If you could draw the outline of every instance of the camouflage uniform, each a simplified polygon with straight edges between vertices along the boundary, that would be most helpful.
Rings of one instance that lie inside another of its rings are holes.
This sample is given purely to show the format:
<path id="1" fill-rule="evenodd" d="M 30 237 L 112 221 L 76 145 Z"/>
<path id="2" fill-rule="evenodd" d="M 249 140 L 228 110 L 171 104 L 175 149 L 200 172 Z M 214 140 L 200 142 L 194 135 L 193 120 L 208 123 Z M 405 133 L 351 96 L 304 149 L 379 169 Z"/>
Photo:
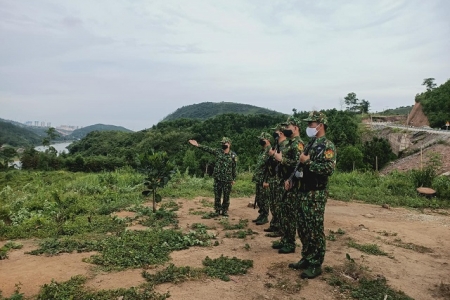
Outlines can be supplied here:
<path id="1" fill-rule="evenodd" d="M 267 223 L 267 220 L 269 212 L 269 189 L 263 187 L 263 183 L 266 182 L 266 171 L 268 167 L 268 160 L 269 156 L 268 153 L 272 146 L 268 145 L 263 149 L 258 157 L 252 181 L 256 183 L 256 188 L 255 201 L 258 206 L 259 210 L 258 211 L 259 215 L 256 221 L 257 225 L 261 225 Z M 261 139 L 270 140 L 271 137 L 270 134 L 264 132 L 257 138 Z"/>
<path id="2" fill-rule="evenodd" d="M 322 136 L 314 141 L 309 152 L 310 159 L 304 163 L 303 172 L 303 176 L 299 189 L 298 187 L 300 203 L 297 217 L 298 223 L 297 228 L 302 245 L 302 249 L 301 254 L 302 258 L 299 263 L 308 268 L 302 275 L 303 278 L 313 278 L 321 273 L 320 267 L 324 260 L 326 245 L 324 229 L 324 214 L 328 193 L 327 187 L 328 181 L 328 177 L 332 175 L 335 169 L 336 163 L 336 150 L 334 144 L 324 136 Z M 322 124 L 327 125 L 327 120 L 325 114 L 318 112 L 311 112 L 308 118 L 303 121 L 323 123 Z"/>
<path id="3" fill-rule="evenodd" d="M 269 206 L 272 217 L 269 228 L 264 231 L 271 232 L 276 232 L 273 236 L 277 236 L 281 229 L 280 222 L 280 207 L 279 203 L 281 199 L 283 192 L 281 185 L 280 186 L 281 179 L 278 172 L 280 163 L 271 156 L 268 161 L 268 167 L 266 170 L 266 174 L 267 182 L 269 185 Z M 281 153 L 289 141 L 288 140 L 284 140 L 280 142 L 277 148 Z M 282 131 L 285 127 L 281 125 L 276 126 L 273 130 L 278 131 Z"/>
<path id="4" fill-rule="evenodd" d="M 281 216 L 280 223 L 283 236 L 280 242 L 281 246 L 280 253 L 290 253 L 295 251 L 296 223 L 295 221 L 298 204 L 297 196 L 294 187 L 287 191 L 284 188 L 285 181 L 288 180 L 298 163 L 298 158 L 304 147 L 304 143 L 298 135 L 297 137 L 289 138 L 286 146 L 282 153 L 282 160 L 280 165 L 281 173 L 281 178 L 280 185 L 282 188 L 282 193 L 280 196 L 280 202 Z M 291 124 L 300 127 L 300 121 L 294 117 L 290 117 L 288 120 L 286 125 Z M 294 183 L 299 184 L 295 180 Z"/>
<path id="5" fill-rule="evenodd" d="M 235 153 L 231 151 L 225 153 L 223 149 L 213 148 L 199 144 L 198 146 L 201 150 L 205 151 L 214 155 L 216 159 L 213 173 L 214 183 L 214 196 L 215 194 L 214 208 L 217 213 L 220 213 L 221 210 L 222 214 L 226 215 L 229 208 L 230 202 L 230 197 L 232 182 L 236 180 L 236 165 L 237 157 Z M 221 142 L 222 144 L 227 142 L 231 144 L 231 139 L 224 137 Z M 221 197 L 223 193 L 223 201 L 221 204 Z"/>

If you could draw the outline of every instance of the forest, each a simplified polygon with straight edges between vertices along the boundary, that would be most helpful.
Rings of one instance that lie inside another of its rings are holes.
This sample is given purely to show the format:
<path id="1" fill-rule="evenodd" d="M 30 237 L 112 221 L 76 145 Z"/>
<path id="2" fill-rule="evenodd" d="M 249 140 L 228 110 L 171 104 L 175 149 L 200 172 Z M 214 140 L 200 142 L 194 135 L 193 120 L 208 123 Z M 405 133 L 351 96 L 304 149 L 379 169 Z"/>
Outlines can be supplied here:
<path id="1" fill-rule="evenodd" d="M 224 135 L 232 139 L 231 149 L 238 155 L 238 168 L 242 171 L 252 170 L 261 149 L 258 143 L 258 137 L 262 131 L 272 133 L 271 127 L 286 120 L 284 115 L 273 116 L 261 114 L 255 115 L 223 114 L 206 120 L 182 119 L 161 122 L 151 128 L 137 132 L 103 131 L 92 131 L 83 139 L 73 142 L 69 147 L 69 154 L 58 155 L 50 148 L 45 152 L 38 152 L 32 148 L 27 148 L 21 158 L 22 168 L 26 170 L 61 170 L 93 172 L 110 171 L 120 167 L 129 166 L 136 169 L 140 167 L 139 155 L 151 152 L 165 152 L 176 167 L 183 172 L 187 170 L 189 174 L 200 176 L 213 171 L 214 161 L 212 156 L 196 150 L 188 144 L 188 139 L 196 139 L 199 143 L 214 147 L 220 146 L 219 142 Z M 387 140 L 374 137 L 370 140 L 362 141 L 361 136 L 367 136 L 371 133 L 360 123 L 360 116 L 348 111 L 339 111 L 334 109 L 325 111 L 329 119 L 328 138 L 334 142 L 342 158 L 338 160 L 338 170 L 347 171 L 355 169 L 368 170 L 375 169 L 375 155 L 378 161 L 378 169 L 395 157 Z M 298 112 L 294 109 L 293 114 L 301 119 L 306 118 L 307 112 Z M 301 130 L 301 137 L 306 143 L 307 139 L 304 126 Z"/>

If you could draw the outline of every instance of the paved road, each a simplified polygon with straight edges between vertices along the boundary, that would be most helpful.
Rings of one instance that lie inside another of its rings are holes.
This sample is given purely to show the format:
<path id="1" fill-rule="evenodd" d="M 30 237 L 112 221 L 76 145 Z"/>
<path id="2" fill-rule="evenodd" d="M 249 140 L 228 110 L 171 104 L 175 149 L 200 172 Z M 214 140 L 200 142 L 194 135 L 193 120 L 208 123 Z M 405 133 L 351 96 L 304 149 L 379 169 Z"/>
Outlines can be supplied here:
<path id="1" fill-rule="evenodd" d="M 419 127 L 415 127 L 403 125 L 396 124 L 388 122 L 374 122 L 370 123 L 369 121 L 368 125 L 372 125 L 374 127 L 386 127 L 397 128 L 406 130 L 419 132 L 420 131 L 424 131 L 437 134 L 444 135 L 450 135 L 450 130 L 443 130 L 428 128 Z"/>

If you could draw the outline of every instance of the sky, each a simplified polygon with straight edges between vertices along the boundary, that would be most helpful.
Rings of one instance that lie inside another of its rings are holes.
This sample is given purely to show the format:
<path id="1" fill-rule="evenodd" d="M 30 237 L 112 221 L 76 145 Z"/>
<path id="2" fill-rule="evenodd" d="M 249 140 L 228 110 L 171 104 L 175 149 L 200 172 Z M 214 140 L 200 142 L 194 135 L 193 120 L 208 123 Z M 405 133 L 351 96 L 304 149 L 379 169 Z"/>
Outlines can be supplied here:
<path id="1" fill-rule="evenodd" d="M 424 91 L 423 79 L 433 77 L 437 85 L 445 83 L 450 77 L 450 0 L 377 0 L 306 0 L 302 1 L 252 0 L 177 0 L 0 0 L 0 118 L 23 122 L 29 121 L 50 122 L 52 126 L 69 125 L 82 127 L 99 123 L 121 126 L 136 131 L 149 128 L 180 107 L 203 102 L 232 102 L 249 104 L 289 114 L 294 108 L 300 111 L 327 109 L 346 109 L 342 99 L 351 92 L 368 101 L 372 112 L 414 104 L 415 95 Z"/>

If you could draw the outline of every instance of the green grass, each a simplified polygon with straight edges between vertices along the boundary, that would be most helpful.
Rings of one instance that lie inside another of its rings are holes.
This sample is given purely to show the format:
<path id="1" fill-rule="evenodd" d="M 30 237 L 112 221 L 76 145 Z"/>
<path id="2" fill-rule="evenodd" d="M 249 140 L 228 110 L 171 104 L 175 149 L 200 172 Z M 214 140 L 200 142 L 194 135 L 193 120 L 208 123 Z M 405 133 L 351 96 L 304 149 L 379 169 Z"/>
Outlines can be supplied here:
<path id="1" fill-rule="evenodd" d="M 367 254 L 379 256 L 388 256 L 388 253 L 385 252 L 380 249 L 378 245 L 374 244 L 359 244 L 351 240 L 348 242 L 348 246 L 359 250 Z"/>
<path id="2" fill-rule="evenodd" d="M 224 281 L 230 281 L 229 275 L 235 275 L 246 274 L 247 270 L 253 266 L 253 260 L 242 260 L 235 257 L 231 258 L 221 255 L 218 259 L 213 259 L 206 257 L 202 262 L 204 266 L 203 268 L 195 268 L 187 266 L 185 267 L 177 267 L 171 263 L 170 265 L 164 269 L 153 274 L 143 271 L 142 275 L 151 285 L 155 285 L 169 282 L 174 283 L 180 283 L 188 280 L 201 279 L 207 277 L 214 278 L 218 278 Z"/>
<path id="3" fill-rule="evenodd" d="M 356 200 L 379 205 L 386 204 L 394 207 L 401 206 L 415 208 L 450 208 L 450 202 L 448 196 L 450 193 L 450 180 L 447 179 L 435 178 L 433 184 L 439 185 L 440 193 L 441 197 L 430 199 L 420 196 L 416 191 L 414 184 L 414 180 L 409 172 L 404 173 L 394 172 L 389 175 L 382 176 L 375 173 L 367 172 L 363 173 L 359 172 L 355 172 L 345 173 L 337 172 L 330 177 L 329 185 L 330 198 L 346 201 Z"/>

